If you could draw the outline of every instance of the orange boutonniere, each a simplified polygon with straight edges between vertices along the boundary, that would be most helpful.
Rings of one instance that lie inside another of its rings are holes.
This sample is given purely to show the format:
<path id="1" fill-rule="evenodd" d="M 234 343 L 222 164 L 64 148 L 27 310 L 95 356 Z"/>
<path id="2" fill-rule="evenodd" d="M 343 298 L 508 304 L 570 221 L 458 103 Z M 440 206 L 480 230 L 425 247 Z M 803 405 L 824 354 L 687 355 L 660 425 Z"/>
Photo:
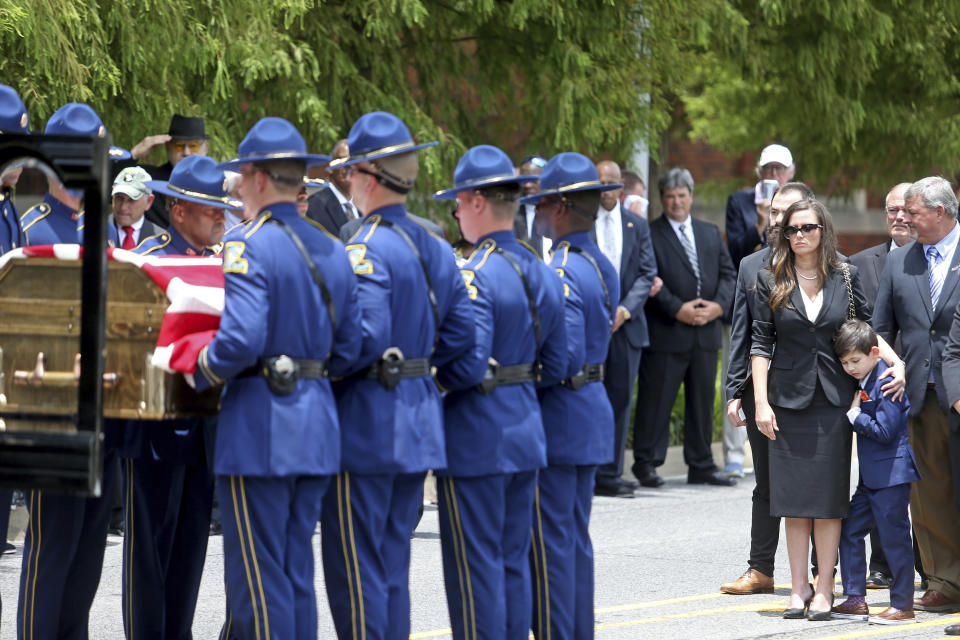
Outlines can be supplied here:
<path id="1" fill-rule="evenodd" d="M 861 389 L 860 392 L 860 398 L 861 402 L 865 402 L 870 401 L 870 397 L 869 396 L 865 390 Z"/>

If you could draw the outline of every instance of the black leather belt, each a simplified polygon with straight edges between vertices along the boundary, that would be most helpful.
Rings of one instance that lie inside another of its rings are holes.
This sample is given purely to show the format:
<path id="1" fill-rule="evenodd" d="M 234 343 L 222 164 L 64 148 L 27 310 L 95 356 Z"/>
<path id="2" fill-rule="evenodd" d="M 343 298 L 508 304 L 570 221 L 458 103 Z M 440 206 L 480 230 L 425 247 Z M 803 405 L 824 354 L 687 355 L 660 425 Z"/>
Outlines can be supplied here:
<path id="1" fill-rule="evenodd" d="M 562 385 L 572 390 L 577 391 L 588 383 L 604 381 L 605 372 L 605 363 L 586 365 L 577 373 L 573 376 L 562 381 Z"/>
<path id="2" fill-rule="evenodd" d="M 498 386 L 521 384 L 539 379 L 538 366 L 534 363 L 502 366 L 491 358 L 483 381 L 476 387 L 482 394 L 491 394 Z"/>
<path id="3" fill-rule="evenodd" d="M 319 360 L 292 358 L 286 355 L 259 358 L 257 364 L 241 371 L 234 377 L 257 377 L 261 376 L 265 378 L 271 391 L 279 395 L 287 395 L 293 392 L 299 379 L 319 379 L 327 377 L 327 360 Z"/>
<path id="4" fill-rule="evenodd" d="M 400 348 L 392 347 L 386 350 L 380 360 L 358 374 L 360 377 L 377 380 L 388 390 L 395 388 L 401 379 L 424 377 L 431 376 L 429 358 L 404 359 Z"/>

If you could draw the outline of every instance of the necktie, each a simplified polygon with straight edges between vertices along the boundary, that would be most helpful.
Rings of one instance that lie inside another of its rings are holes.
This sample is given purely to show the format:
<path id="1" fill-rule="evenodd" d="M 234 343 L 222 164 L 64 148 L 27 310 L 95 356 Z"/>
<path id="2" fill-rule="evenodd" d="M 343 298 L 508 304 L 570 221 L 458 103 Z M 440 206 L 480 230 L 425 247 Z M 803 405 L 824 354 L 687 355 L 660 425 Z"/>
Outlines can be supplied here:
<path id="1" fill-rule="evenodd" d="M 355 211 L 351 202 L 347 201 L 342 204 L 343 210 L 346 216 L 347 220 L 353 220 L 356 216 Z"/>
<path id="2" fill-rule="evenodd" d="M 934 245 L 927 248 L 926 254 L 928 259 L 929 279 L 932 307 L 936 309 L 940 293 L 941 293 L 943 284 L 943 274 L 939 272 L 936 268 L 940 263 L 942 258 Z"/>
<path id="3" fill-rule="evenodd" d="M 698 260 L 697 255 L 686 233 L 686 225 L 682 223 L 679 227 L 679 238 L 687 256 L 689 262 L 697 279 L 697 297 L 700 297 L 701 291 L 701 280 Z"/>
<path id="4" fill-rule="evenodd" d="M 612 264 L 616 266 L 615 253 L 615 244 L 613 220 L 611 212 L 606 212 L 603 217 L 603 252 Z"/>
<path id="5" fill-rule="evenodd" d="M 132 226 L 123 226 L 122 229 L 124 231 L 125 235 L 122 241 L 121 248 L 127 250 L 135 248 L 135 241 L 133 236 L 134 230 Z"/>

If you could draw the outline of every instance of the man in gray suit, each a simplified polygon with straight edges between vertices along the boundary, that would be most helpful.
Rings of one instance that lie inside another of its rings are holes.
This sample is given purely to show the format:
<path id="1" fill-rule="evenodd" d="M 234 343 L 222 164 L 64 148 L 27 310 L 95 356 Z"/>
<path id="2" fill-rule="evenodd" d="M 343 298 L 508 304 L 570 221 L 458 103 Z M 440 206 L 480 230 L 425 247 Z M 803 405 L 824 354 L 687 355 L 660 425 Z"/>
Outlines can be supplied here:
<path id="1" fill-rule="evenodd" d="M 850 257 L 850 262 L 859 268 L 860 281 L 868 300 L 875 299 L 881 274 L 888 254 L 892 250 L 903 246 L 914 240 L 914 234 L 906 220 L 904 193 L 911 183 L 900 183 L 893 187 L 887 195 L 885 201 L 886 222 L 889 240 L 875 246 L 866 249 Z"/>
<path id="2" fill-rule="evenodd" d="M 922 597 L 915 599 L 914 606 L 917 610 L 944 612 L 960 609 L 960 514 L 956 508 L 952 478 L 947 417 L 950 406 L 941 360 L 960 295 L 960 253 L 957 249 L 960 227 L 957 222 L 958 202 L 949 181 L 939 177 L 927 177 L 911 185 L 905 192 L 905 220 L 917 234 L 917 242 L 889 253 L 880 280 L 873 319 L 875 330 L 892 344 L 898 332 L 906 365 L 906 390 L 911 406 L 908 426 L 910 439 L 922 478 L 912 486 L 910 503 L 915 533 L 929 587 Z"/>

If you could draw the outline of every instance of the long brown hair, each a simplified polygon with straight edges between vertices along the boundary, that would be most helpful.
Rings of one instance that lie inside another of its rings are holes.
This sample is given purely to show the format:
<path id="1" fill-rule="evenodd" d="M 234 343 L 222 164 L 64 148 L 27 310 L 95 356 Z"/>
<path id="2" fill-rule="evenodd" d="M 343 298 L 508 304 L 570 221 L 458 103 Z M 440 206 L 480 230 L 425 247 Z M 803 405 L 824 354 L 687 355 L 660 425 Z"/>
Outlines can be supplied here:
<path id="1" fill-rule="evenodd" d="M 790 309 L 794 308 L 789 301 L 789 297 L 797 285 L 794 254 L 790 242 L 783 230 L 789 225 L 794 214 L 808 210 L 813 211 L 822 227 L 818 249 L 818 259 L 817 272 L 821 283 L 825 283 L 829 270 L 839 268 L 840 263 L 837 254 L 837 246 L 836 235 L 831 215 L 824 205 L 815 199 L 803 199 L 794 203 L 786 210 L 779 234 L 774 247 L 771 260 L 774 282 L 770 297 L 770 306 L 774 311 L 782 305 Z"/>

